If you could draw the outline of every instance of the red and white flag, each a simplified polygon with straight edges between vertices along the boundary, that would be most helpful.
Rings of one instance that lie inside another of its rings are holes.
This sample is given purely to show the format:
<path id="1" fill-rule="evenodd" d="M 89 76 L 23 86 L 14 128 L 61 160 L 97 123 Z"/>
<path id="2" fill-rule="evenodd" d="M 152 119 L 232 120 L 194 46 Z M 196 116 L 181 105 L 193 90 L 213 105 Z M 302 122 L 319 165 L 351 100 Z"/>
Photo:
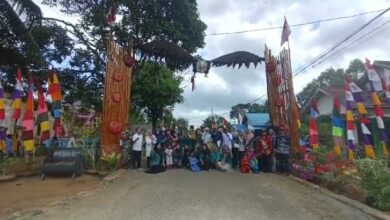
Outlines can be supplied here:
<path id="1" fill-rule="evenodd" d="M 291 33 L 291 31 L 287 21 L 286 16 L 285 18 L 283 28 L 281 39 L 281 45 L 282 47 L 284 43 L 288 41 L 289 41 L 289 37 Z"/>
<path id="2" fill-rule="evenodd" d="M 106 19 L 109 26 L 113 26 L 115 22 L 116 18 L 115 11 L 116 10 L 112 8 L 114 7 L 110 7 L 107 16 L 106 14 Z"/>

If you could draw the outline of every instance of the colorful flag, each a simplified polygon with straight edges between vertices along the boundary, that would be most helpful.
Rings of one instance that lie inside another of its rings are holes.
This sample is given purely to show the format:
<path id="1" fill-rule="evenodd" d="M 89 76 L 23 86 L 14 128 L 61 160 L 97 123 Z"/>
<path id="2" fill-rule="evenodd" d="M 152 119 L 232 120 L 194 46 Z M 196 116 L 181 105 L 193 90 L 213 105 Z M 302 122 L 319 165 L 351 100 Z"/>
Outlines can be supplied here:
<path id="1" fill-rule="evenodd" d="M 375 154 L 373 149 L 372 136 L 371 132 L 369 130 L 366 125 L 369 121 L 365 118 L 365 114 L 367 114 L 367 111 L 364 105 L 364 100 L 362 94 L 362 90 L 352 81 L 352 77 L 350 74 L 346 74 L 345 77 L 346 90 L 349 90 L 350 94 L 352 94 L 352 100 L 348 100 L 355 103 L 359 113 L 360 123 L 361 128 L 362 130 L 364 146 L 366 156 L 370 158 L 375 158 Z"/>
<path id="2" fill-rule="evenodd" d="M 371 90 L 374 92 L 378 91 L 382 91 L 382 81 L 378 74 L 377 73 L 374 67 L 375 66 L 371 64 L 370 60 L 366 58 L 366 66 L 368 77 L 371 82 Z"/>
<path id="3" fill-rule="evenodd" d="M 334 96 L 333 105 L 332 124 L 332 133 L 334 144 L 334 151 L 335 155 L 340 156 L 341 156 L 341 149 L 342 149 L 344 145 L 342 137 L 343 135 L 343 128 L 342 123 L 340 117 L 340 102 L 338 98 Z"/>
<path id="4" fill-rule="evenodd" d="M 0 151 L 1 149 L 4 153 L 5 152 L 5 148 L 6 130 L 7 130 L 5 124 L 5 102 L 4 89 L 2 85 L 2 80 L 0 77 Z"/>
<path id="5" fill-rule="evenodd" d="M 34 110 L 33 89 L 33 78 L 30 72 L 28 79 L 28 93 L 25 108 L 25 112 L 22 121 L 22 125 L 23 129 L 22 138 L 24 146 L 25 151 L 28 152 L 34 151 L 35 147 L 34 138 Z"/>
<path id="6" fill-rule="evenodd" d="M 389 103 L 390 101 L 390 70 L 386 68 L 384 68 L 384 71 L 382 76 L 381 76 L 383 91 L 384 89 L 386 97 L 388 101 Z"/>
<path id="7" fill-rule="evenodd" d="M 58 77 L 54 69 L 52 69 L 49 74 L 48 85 L 48 93 L 50 94 L 52 101 L 52 114 L 54 118 L 53 130 L 54 130 L 58 138 L 59 137 L 60 137 L 62 133 L 61 118 L 61 110 L 62 106 L 61 105 L 62 95 Z"/>
<path id="8" fill-rule="evenodd" d="M 195 72 L 194 74 L 191 78 L 192 90 L 193 92 L 195 89 Z"/>
<path id="9" fill-rule="evenodd" d="M 12 96 L 13 100 L 12 106 L 13 112 L 12 119 L 16 122 L 17 122 L 21 115 L 22 96 L 23 89 L 22 86 L 22 74 L 20 68 L 18 68 L 17 73 L 16 82 L 13 94 Z"/>
<path id="10" fill-rule="evenodd" d="M 317 105 L 314 101 L 311 102 L 310 117 L 310 124 L 309 129 L 310 139 L 310 143 L 313 149 L 315 149 L 319 147 L 318 134 L 318 132 L 316 122 L 317 114 L 318 116 L 319 112 Z"/>
<path id="11" fill-rule="evenodd" d="M 376 118 L 377 123 L 379 130 L 379 135 L 381 140 L 382 154 L 387 157 L 388 153 L 386 143 L 388 140 L 388 138 L 385 130 L 385 126 L 382 118 L 384 117 L 384 113 L 381 107 L 381 102 L 379 97 L 376 91 L 382 91 L 382 84 L 377 73 L 376 72 L 374 67 L 368 59 L 366 57 L 366 66 L 368 77 L 370 81 L 370 85 L 371 91 L 372 102 L 374 106 L 374 111 Z M 380 85 L 379 87 L 378 82 L 378 80 Z"/>
<path id="12" fill-rule="evenodd" d="M 5 127 L 5 106 L 6 102 L 4 93 L 4 89 L 2 85 L 2 80 L 0 77 L 0 127 Z"/>
<path id="13" fill-rule="evenodd" d="M 299 109 L 296 99 L 295 95 L 294 98 L 293 107 L 292 109 L 293 115 L 296 120 L 297 126 L 299 128 L 301 128 L 301 124 L 300 120 Z"/>
<path id="14" fill-rule="evenodd" d="M 346 100 L 355 102 L 359 114 L 367 114 L 367 111 L 364 105 L 364 100 L 362 94 L 362 90 L 353 82 L 352 77 L 350 74 L 345 74 L 345 78 L 346 94 Z"/>
<path id="15" fill-rule="evenodd" d="M 284 43 L 289 41 L 289 37 L 291 33 L 291 31 L 286 18 L 285 16 L 284 22 L 282 34 L 281 39 L 281 45 L 282 47 Z"/>
<path id="16" fill-rule="evenodd" d="M 35 84 L 37 84 L 38 94 L 38 113 L 36 122 L 35 122 L 38 127 L 39 125 L 40 137 L 40 143 L 45 145 L 46 149 L 50 147 L 50 126 L 49 119 L 48 110 L 45 97 L 44 92 L 39 82 Z"/>
<path id="17" fill-rule="evenodd" d="M 352 78 L 347 75 L 345 78 L 345 86 L 346 106 L 346 127 L 347 131 L 348 159 L 353 160 L 355 156 L 355 146 L 354 141 L 355 143 L 354 130 L 354 119 L 352 109 L 352 104 L 354 101 L 354 97 L 351 91 L 351 87 L 348 84 L 352 82 Z"/>

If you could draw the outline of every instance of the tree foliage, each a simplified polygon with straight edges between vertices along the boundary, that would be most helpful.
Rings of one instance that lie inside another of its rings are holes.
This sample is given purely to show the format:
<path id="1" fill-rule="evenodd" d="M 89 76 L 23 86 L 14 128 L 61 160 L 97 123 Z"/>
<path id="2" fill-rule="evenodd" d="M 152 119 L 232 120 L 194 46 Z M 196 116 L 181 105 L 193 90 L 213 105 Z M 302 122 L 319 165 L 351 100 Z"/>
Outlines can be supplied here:
<path id="1" fill-rule="evenodd" d="M 242 112 L 241 113 L 241 114 L 246 113 L 268 113 L 268 102 L 266 101 L 262 104 L 252 103 L 242 104 L 238 104 L 232 107 L 230 113 L 230 118 L 233 119 L 235 118 L 236 120 L 238 117 L 238 113 Z"/>
<path id="2" fill-rule="evenodd" d="M 42 14 L 40 8 L 31 0 L 0 0 L 0 72 L 5 83 L 5 90 L 9 91 L 14 83 L 15 74 L 17 67 L 21 68 L 22 72 L 25 76 L 30 72 L 38 76 L 42 79 L 44 74 L 47 74 L 48 63 L 53 62 L 61 63 L 66 57 L 70 55 L 70 51 L 72 46 L 71 41 L 64 29 L 56 24 L 51 22 L 46 22 L 42 20 Z"/>
<path id="3" fill-rule="evenodd" d="M 117 18 L 122 18 L 111 28 L 113 37 L 120 45 L 127 48 L 132 42 L 134 46 L 140 42 L 147 42 L 158 39 L 164 40 L 179 45 L 191 53 L 204 46 L 204 33 L 206 26 L 199 18 L 196 0 L 177 1 L 173 0 L 152 1 L 134 0 L 112 0 L 90 1 L 66 0 L 40 0 L 44 4 L 59 9 L 66 14 L 80 17 L 77 23 L 70 23 L 59 19 L 42 17 L 39 7 L 34 4 L 33 0 L 0 0 L 0 73 L 5 74 L 4 80 L 6 85 L 13 85 L 17 66 L 21 67 L 24 74 L 32 72 L 44 79 L 48 71 L 46 63 L 55 66 L 59 75 L 65 101 L 71 103 L 78 100 L 90 107 L 94 106 L 99 111 L 102 105 L 102 97 L 105 67 L 106 49 L 107 38 L 110 31 L 106 21 L 107 12 L 111 6 L 117 11 Z M 139 69 L 148 59 L 140 56 L 136 49 L 138 64 Z M 181 66 L 169 66 L 173 69 L 181 68 Z M 159 60 L 158 63 L 167 63 L 167 60 Z M 18 15 L 20 19 L 9 19 Z M 38 57 L 42 54 L 44 62 Z M 6 5 L 14 8 L 2 6 Z"/>
<path id="4" fill-rule="evenodd" d="M 155 63 L 146 63 L 144 67 L 136 72 L 134 79 L 133 88 L 132 103 L 136 112 L 144 112 L 152 124 L 154 129 L 156 127 L 158 120 L 162 119 L 164 114 L 163 114 L 165 110 L 172 111 L 174 104 L 182 102 L 183 99 L 182 94 L 183 91 L 180 87 L 180 85 L 182 78 L 176 75 L 168 68 Z"/>
<path id="5" fill-rule="evenodd" d="M 297 94 L 297 99 L 300 106 L 307 106 L 312 96 L 318 88 L 325 87 L 344 87 L 344 73 L 350 73 L 355 81 L 360 85 L 361 85 L 362 80 L 365 76 L 365 67 L 363 62 L 359 59 L 353 59 L 350 63 L 345 72 L 344 69 L 338 69 L 330 68 L 321 73 L 320 76 L 315 79 L 305 86 L 301 92 Z"/>
<path id="6" fill-rule="evenodd" d="M 227 120 L 223 117 L 218 115 L 212 115 L 214 116 L 209 116 L 203 121 L 202 126 L 210 128 L 212 128 L 214 124 L 215 125 L 218 127 L 223 127 L 224 125 L 224 121 Z M 232 126 L 230 122 L 227 122 L 227 128 L 229 128 L 229 130 Z"/>

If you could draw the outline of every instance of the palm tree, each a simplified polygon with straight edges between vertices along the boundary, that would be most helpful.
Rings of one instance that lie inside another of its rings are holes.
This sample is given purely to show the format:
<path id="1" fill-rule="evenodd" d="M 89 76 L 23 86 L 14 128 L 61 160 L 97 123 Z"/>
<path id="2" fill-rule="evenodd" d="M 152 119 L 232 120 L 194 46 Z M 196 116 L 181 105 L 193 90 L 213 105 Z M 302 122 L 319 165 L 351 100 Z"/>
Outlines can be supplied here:
<path id="1" fill-rule="evenodd" d="M 31 29 L 36 25 L 41 25 L 42 19 L 42 14 L 41 10 L 39 6 L 35 4 L 33 0 L 0 0 L 0 19 L 2 19 L 1 23 L 5 25 L 8 30 L 10 35 L 15 35 L 18 40 L 26 45 L 26 54 L 32 56 L 37 56 L 38 60 L 42 65 L 46 63 L 40 50 L 39 46 L 34 38 L 31 33 Z M 6 48 L 0 48 L 1 49 L 8 49 Z"/>

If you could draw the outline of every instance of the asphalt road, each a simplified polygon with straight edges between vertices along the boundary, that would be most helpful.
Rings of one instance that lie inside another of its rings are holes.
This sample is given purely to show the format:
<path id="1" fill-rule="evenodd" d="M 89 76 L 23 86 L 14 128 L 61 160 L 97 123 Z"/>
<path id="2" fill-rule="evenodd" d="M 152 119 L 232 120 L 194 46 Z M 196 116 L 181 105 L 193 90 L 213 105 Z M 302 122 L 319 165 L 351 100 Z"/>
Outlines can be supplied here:
<path id="1" fill-rule="evenodd" d="M 221 173 L 217 171 L 194 173 L 184 170 L 175 170 L 156 175 L 146 174 L 139 171 L 128 171 L 124 177 L 113 182 L 103 189 L 85 197 L 67 202 L 60 206 L 45 209 L 43 213 L 39 212 L 33 217 L 29 215 L 28 219 L 57 220 L 63 219 L 76 220 L 108 219 L 106 220 L 127 219 L 135 220 L 162 219 L 224 219 L 255 219 L 290 220 L 297 219 L 301 220 L 330 219 L 345 220 L 343 219 L 364 220 L 374 219 L 361 211 L 330 197 L 324 195 L 287 177 L 270 174 L 260 174 L 256 175 L 235 173 Z"/>

